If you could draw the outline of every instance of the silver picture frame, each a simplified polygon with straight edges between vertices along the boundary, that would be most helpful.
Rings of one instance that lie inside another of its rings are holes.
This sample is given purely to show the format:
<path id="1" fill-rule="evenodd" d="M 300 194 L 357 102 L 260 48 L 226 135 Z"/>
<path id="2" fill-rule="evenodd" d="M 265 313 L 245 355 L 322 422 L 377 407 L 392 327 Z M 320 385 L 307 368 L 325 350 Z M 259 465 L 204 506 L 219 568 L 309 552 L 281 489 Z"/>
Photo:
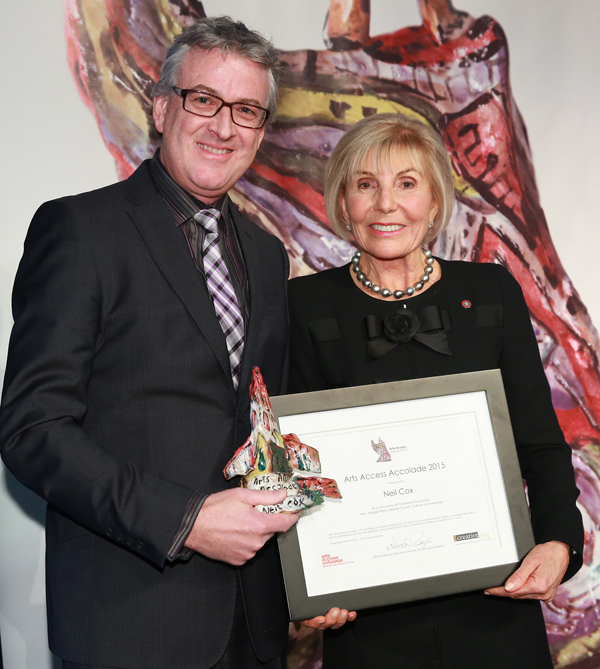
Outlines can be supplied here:
<path id="1" fill-rule="evenodd" d="M 308 586 L 308 565 L 319 557 L 310 555 L 311 548 L 300 544 L 298 526 L 279 536 L 278 540 L 291 620 L 301 620 L 324 614 L 333 606 L 353 610 L 358 610 L 482 589 L 502 584 L 518 566 L 522 559 L 535 544 L 501 374 L 498 369 L 476 372 L 275 397 L 271 398 L 273 410 L 283 432 L 293 432 L 295 424 L 308 425 L 318 417 L 320 425 L 344 409 L 353 410 L 361 407 L 386 408 L 395 403 L 408 411 L 415 400 L 436 398 L 436 408 L 458 395 L 485 394 L 485 402 L 480 402 L 488 416 L 495 447 L 491 449 L 497 459 L 500 483 L 491 492 L 492 504 L 505 507 L 514 546 L 513 560 L 473 568 L 473 559 L 468 569 L 444 573 L 444 564 L 435 565 L 430 574 L 406 580 L 395 578 L 375 585 L 356 587 L 356 579 L 350 568 L 346 581 L 334 591 L 314 594 Z M 327 445 L 318 444 L 321 459 L 333 462 L 343 457 L 341 445 L 332 446 L 333 458 L 327 451 Z M 301 517 L 301 533 L 307 529 L 320 512 L 318 507 Z M 344 500 L 326 500 L 324 505 L 338 503 L 334 514 L 344 514 Z M 335 478 L 335 465 L 322 474 Z M 337 480 L 343 497 L 345 482 Z M 400 568 L 405 558 L 400 554 L 397 559 Z M 337 581 L 344 580 L 343 574 Z M 303 440 L 303 433 L 297 435 Z"/>

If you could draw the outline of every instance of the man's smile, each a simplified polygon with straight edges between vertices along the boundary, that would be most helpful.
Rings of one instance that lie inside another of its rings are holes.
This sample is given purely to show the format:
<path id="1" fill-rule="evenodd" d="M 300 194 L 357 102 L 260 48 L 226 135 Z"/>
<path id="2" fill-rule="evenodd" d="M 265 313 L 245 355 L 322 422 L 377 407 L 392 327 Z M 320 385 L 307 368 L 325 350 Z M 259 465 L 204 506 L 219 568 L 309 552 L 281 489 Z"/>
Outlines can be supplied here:
<path id="1" fill-rule="evenodd" d="M 205 144 L 197 143 L 197 146 L 211 153 L 219 155 L 224 154 L 230 153 L 233 151 L 230 149 L 219 149 L 209 146 Z"/>

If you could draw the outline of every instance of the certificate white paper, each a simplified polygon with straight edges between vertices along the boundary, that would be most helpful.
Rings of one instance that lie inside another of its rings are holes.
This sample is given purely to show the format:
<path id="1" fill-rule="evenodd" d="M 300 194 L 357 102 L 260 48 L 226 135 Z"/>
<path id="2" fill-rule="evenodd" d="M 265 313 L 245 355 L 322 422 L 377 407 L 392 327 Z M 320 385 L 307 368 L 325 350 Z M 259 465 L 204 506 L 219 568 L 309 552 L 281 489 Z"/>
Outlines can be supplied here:
<path id="1" fill-rule="evenodd" d="M 516 565 L 523 554 L 517 543 L 488 397 L 489 388 L 434 396 L 372 403 L 279 416 L 281 433 L 295 432 L 302 441 L 320 450 L 323 477 L 335 478 L 342 494 L 342 500 L 326 499 L 324 504 L 301 514 L 296 530 L 307 599 L 331 595 L 332 605 L 345 606 L 344 600 L 336 601 L 335 595 L 406 582 L 414 584 L 409 598 L 419 598 L 414 589 L 415 582 L 435 582 L 436 577 L 468 573 L 485 573 L 485 569 L 503 565 Z M 456 377 L 443 377 L 446 387 Z M 283 560 L 287 587 L 290 575 Z M 431 385 L 432 378 L 416 383 Z M 456 588 L 442 588 L 441 595 Z M 457 590 L 470 589 L 462 583 Z M 466 375 L 458 375 L 464 383 Z"/>

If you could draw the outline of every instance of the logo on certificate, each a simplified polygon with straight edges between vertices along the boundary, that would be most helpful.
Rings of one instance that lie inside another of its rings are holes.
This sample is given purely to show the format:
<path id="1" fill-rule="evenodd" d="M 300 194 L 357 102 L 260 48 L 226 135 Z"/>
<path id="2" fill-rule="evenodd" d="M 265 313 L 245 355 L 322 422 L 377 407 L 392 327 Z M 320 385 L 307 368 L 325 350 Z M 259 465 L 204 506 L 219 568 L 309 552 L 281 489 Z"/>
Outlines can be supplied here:
<path id="1" fill-rule="evenodd" d="M 354 564 L 354 561 L 348 561 L 335 555 L 331 555 L 330 553 L 326 553 L 321 555 L 321 567 L 341 566 L 340 565 Z"/>
<path id="2" fill-rule="evenodd" d="M 479 539 L 480 537 L 478 532 L 469 532 L 471 533 L 466 533 L 457 535 L 453 535 L 454 541 L 456 542 L 461 541 L 465 541 L 470 540 Z"/>
<path id="3" fill-rule="evenodd" d="M 371 440 L 371 447 L 379 456 L 376 462 L 388 462 L 392 459 L 390 454 L 384 442 L 379 438 L 377 444 Z"/>

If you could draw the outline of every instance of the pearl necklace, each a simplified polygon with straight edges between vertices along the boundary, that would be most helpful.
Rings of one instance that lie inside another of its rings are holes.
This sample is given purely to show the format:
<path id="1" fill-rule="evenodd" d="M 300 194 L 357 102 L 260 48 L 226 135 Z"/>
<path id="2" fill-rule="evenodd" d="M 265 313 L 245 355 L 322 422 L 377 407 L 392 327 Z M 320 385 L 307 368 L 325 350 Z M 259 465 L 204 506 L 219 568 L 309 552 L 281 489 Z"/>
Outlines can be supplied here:
<path id="1" fill-rule="evenodd" d="M 360 265 L 361 251 L 357 250 L 351 260 L 352 270 L 356 273 L 358 281 L 360 281 L 365 288 L 369 289 L 373 292 L 387 298 L 393 295 L 394 299 L 400 299 L 404 296 L 411 296 L 417 291 L 421 290 L 428 281 L 433 270 L 434 259 L 431 250 L 427 249 L 423 249 L 426 260 L 425 261 L 424 273 L 416 284 L 408 287 L 404 290 L 398 290 L 392 291 L 372 283 L 364 272 L 362 272 Z"/>

